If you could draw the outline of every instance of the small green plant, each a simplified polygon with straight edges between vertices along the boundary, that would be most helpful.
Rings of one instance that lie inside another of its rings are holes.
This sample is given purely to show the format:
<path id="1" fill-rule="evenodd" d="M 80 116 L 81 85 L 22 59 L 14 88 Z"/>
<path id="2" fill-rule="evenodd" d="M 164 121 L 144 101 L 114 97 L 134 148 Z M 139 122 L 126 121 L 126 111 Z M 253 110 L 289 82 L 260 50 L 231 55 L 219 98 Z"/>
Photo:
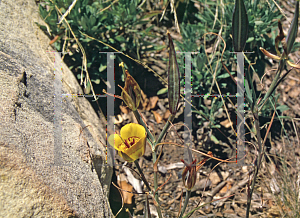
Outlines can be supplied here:
<path id="1" fill-rule="evenodd" d="M 39 25 L 44 30 L 48 30 L 51 37 L 56 37 L 56 41 L 52 43 L 58 51 L 67 52 L 63 58 L 78 79 L 82 77 L 81 70 L 84 70 L 82 54 L 79 51 L 79 41 L 86 55 L 86 64 L 92 82 L 99 84 L 101 80 L 106 82 L 106 56 L 98 52 L 113 52 L 114 50 L 86 36 L 87 35 L 108 44 L 122 52 L 125 52 L 138 59 L 145 51 L 158 49 L 155 44 L 148 42 L 154 35 L 150 32 L 154 25 L 148 25 L 149 27 L 145 28 L 146 24 L 148 24 L 151 17 L 155 16 L 159 12 L 144 12 L 141 7 L 139 0 L 128 1 L 122 0 L 112 2 L 108 1 L 102 2 L 91 0 L 76 1 L 68 0 L 47 0 L 39 5 L 40 14 L 49 27 Z M 102 89 L 106 87 L 103 83 L 97 90 L 97 94 L 102 93 Z M 130 67 L 130 62 L 117 56 L 119 62 L 126 62 Z M 66 14 L 65 19 L 61 19 L 63 14 Z"/>

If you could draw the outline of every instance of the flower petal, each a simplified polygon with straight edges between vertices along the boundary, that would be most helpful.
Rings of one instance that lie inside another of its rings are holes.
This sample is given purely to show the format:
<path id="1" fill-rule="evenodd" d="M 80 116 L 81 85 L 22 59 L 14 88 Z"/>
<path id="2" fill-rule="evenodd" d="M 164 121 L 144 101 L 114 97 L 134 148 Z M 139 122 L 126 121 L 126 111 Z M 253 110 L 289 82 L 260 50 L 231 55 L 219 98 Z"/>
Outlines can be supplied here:
<path id="1" fill-rule="evenodd" d="M 123 139 L 127 139 L 133 136 L 140 138 L 144 137 L 146 134 L 145 128 L 142 126 L 138 124 L 134 123 L 131 123 L 126 125 L 121 129 L 120 134 Z"/>
<path id="2" fill-rule="evenodd" d="M 287 62 L 290 66 L 295 68 L 300 69 L 300 64 L 295 64 L 288 60 L 287 61 Z"/>
<path id="3" fill-rule="evenodd" d="M 109 144 L 115 148 L 115 149 L 119 151 L 124 150 L 124 147 L 126 147 L 124 143 L 123 142 L 122 137 L 121 139 L 120 135 L 117 134 L 113 134 L 109 136 L 108 140 Z"/>
<path id="4" fill-rule="evenodd" d="M 146 146 L 146 136 L 145 136 L 141 138 L 136 141 L 134 145 L 131 146 L 131 147 L 124 151 L 122 152 L 124 153 L 129 157 L 134 160 L 135 160 L 144 155 Z"/>
<path id="5" fill-rule="evenodd" d="M 133 162 L 135 159 L 130 158 L 127 154 L 126 156 L 126 153 L 124 153 L 121 151 L 118 152 L 118 153 L 120 157 L 122 157 L 125 161 L 129 162 Z"/>
<path id="6" fill-rule="evenodd" d="M 260 49 L 263 53 L 264 55 L 268 56 L 268 57 L 273 59 L 276 60 L 281 60 L 281 58 L 276 55 L 274 55 L 265 50 L 264 48 L 260 47 Z"/>

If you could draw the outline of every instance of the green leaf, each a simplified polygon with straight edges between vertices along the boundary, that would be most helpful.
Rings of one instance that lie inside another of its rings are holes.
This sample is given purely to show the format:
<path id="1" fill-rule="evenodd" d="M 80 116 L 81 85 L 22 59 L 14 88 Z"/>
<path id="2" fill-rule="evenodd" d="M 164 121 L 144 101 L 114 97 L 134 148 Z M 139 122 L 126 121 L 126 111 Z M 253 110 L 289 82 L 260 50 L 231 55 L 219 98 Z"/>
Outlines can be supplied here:
<path id="1" fill-rule="evenodd" d="M 96 26 L 93 26 L 91 30 L 93 32 L 94 32 L 100 27 Z"/>
<path id="2" fill-rule="evenodd" d="M 246 42 L 247 43 L 254 41 L 255 38 L 253 37 L 249 37 Z"/>
<path id="3" fill-rule="evenodd" d="M 111 43 L 115 43 L 115 40 L 111 38 L 109 38 L 109 40 Z"/>
<path id="4" fill-rule="evenodd" d="M 210 138 L 215 144 L 219 144 L 219 140 L 213 135 L 212 134 Z"/>
<path id="5" fill-rule="evenodd" d="M 245 86 L 245 90 L 248 97 L 251 102 L 248 103 L 252 104 L 253 102 L 252 95 L 249 87 L 248 80 L 245 80 L 244 84 Z"/>
<path id="6" fill-rule="evenodd" d="M 222 74 L 216 77 L 219 79 L 227 78 L 231 76 L 227 73 L 223 73 L 225 74 Z"/>
<path id="7" fill-rule="evenodd" d="M 115 37 L 116 40 L 122 43 L 123 42 L 127 41 L 126 40 L 123 36 L 119 35 Z"/>
<path id="8" fill-rule="evenodd" d="M 242 52 L 245 46 L 248 35 L 248 31 L 249 25 L 248 18 L 245 6 L 243 0 L 236 0 L 235 2 L 235 6 L 233 14 L 232 23 L 232 32 L 234 51 L 237 52 Z"/>
<path id="9" fill-rule="evenodd" d="M 277 107 L 276 108 L 276 109 L 282 112 L 290 109 L 287 105 L 281 105 Z"/>
<path id="10" fill-rule="evenodd" d="M 100 72 L 104 71 L 107 67 L 106 65 L 100 65 L 99 69 L 99 73 Z"/>
<path id="11" fill-rule="evenodd" d="M 41 30 L 46 31 L 47 31 L 47 27 L 43 25 L 38 24 L 40 23 L 35 22 L 35 23 Z"/>
<path id="12" fill-rule="evenodd" d="M 162 11 L 154 11 L 150 12 L 146 14 L 142 17 L 141 16 L 141 20 L 148 18 L 150 18 L 154 16 L 158 15 L 162 13 Z"/>
<path id="13" fill-rule="evenodd" d="M 88 29 L 86 20 L 82 15 L 81 20 L 81 25 L 83 29 L 83 30 L 87 31 Z"/>
<path id="14" fill-rule="evenodd" d="M 157 92 L 157 95 L 161 95 L 167 93 L 168 92 L 168 88 L 166 87 L 161 89 Z"/>
<path id="15" fill-rule="evenodd" d="M 90 16 L 90 20 L 89 24 L 92 28 L 94 26 L 96 22 L 96 18 L 94 16 Z"/>
<path id="16" fill-rule="evenodd" d="M 47 12 L 40 4 L 39 6 L 39 10 L 41 15 L 43 19 L 47 16 Z"/>
<path id="17" fill-rule="evenodd" d="M 290 52 L 292 48 L 296 38 L 298 30 L 298 26 L 299 8 L 299 1 L 297 1 L 296 4 L 294 15 L 294 17 L 292 21 L 292 23 L 288 32 L 286 39 L 287 46 L 286 47 L 286 54 L 287 56 Z"/>
<path id="18" fill-rule="evenodd" d="M 264 22 L 260 20 L 261 21 L 254 21 L 255 25 L 259 25 L 264 24 Z"/>
<path id="19" fill-rule="evenodd" d="M 91 79 L 91 81 L 98 85 L 99 83 L 100 85 L 101 80 L 99 79 Z"/>

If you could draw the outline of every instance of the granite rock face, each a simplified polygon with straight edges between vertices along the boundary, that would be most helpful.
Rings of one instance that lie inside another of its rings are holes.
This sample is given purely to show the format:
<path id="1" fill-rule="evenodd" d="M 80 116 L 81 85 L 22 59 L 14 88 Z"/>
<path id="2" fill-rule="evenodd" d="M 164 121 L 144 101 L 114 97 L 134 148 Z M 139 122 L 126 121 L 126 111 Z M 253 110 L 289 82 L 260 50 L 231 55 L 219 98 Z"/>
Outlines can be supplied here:
<path id="1" fill-rule="evenodd" d="M 113 217 L 108 200 L 109 189 L 112 172 L 112 168 L 105 164 L 105 146 L 99 142 L 105 142 L 105 123 L 100 121 L 90 104 L 85 98 L 73 97 L 64 97 L 55 95 L 60 88 L 62 93 L 77 94 L 82 94 L 81 88 L 70 70 L 60 60 L 60 55 L 49 46 L 49 39 L 37 26 L 35 22 L 43 24 L 34 0 L 0 0 L 0 158 L 0 217 Z M 57 80 L 61 75 L 62 79 Z"/>

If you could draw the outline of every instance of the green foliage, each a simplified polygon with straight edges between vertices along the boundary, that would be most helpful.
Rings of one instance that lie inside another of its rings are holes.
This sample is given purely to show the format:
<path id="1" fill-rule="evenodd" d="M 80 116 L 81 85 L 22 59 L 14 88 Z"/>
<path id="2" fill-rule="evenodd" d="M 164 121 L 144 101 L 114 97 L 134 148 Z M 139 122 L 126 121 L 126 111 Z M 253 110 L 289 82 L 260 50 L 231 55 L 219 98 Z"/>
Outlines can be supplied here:
<path id="1" fill-rule="evenodd" d="M 135 58 L 139 58 L 142 53 L 150 49 L 155 50 L 156 46 L 145 40 L 145 37 L 152 38 L 153 34 L 150 32 L 154 25 L 145 27 L 151 17 L 157 15 L 157 12 L 145 13 L 137 5 L 142 1 L 138 0 L 129 1 L 125 0 L 120 0 L 107 9 L 106 8 L 113 2 L 109 1 L 102 2 L 91 0 L 78 0 L 68 16 L 66 18 L 72 30 L 82 45 L 87 56 L 87 64 L 92 82 L 99 81 L 99 78 L 106 80 L 106 54 L 101 54 L 98 52 L 108 52 L 113 50 L 102 44 L 84 36 L 80 32 L 102 41 L 119 50 L 126 53 Z M 64 14 L 73 2 L 72 0 L 46 0 L 43 4 L 41 3 L 39 7 L 40 13 L 43 18 L 50 28 L 52 36 L 61 35 L 66 36 L 57 41 L 54 45 L 58 51 L 62 51 L 65 45 L 64 51 L 72 51 L 65 55 L 65 61 L 76 75 L 80 75 L 80 71 L 82 64 L 82 55 L 79 51 L 78 46 L 70 33 L 70 30 L 64 20 L 61 25 L 58 23 L 60 16 L 55 6 Z M 118 56 L 120 62 L 124 61 L 127 66 L 131 66 L 130 62 L 126 59 L 123 60 L 121 56 Z M 43 30 L 47 28 L 40 25 Z"/>
<path id="2" fill-rule="evenodd" d="M 204 40 L 203 35 L 211 32 L 221 35 L 226 43 L 226 49 L 223 56 L 223 62 L 234 77 L 236 70 L 236 56 L 233 52 L 233 47 L 231 35 L 232 33 L 232 17 L 234 6 L 234 1 L 226 0 L 222 1 L 204 0 L 197 0 L 200 5 L 200 11 L 194 15 L 199 20 L 194 23 L 183 23 L 180 25 L 183 38 L 182 42 L 176 42 L 181 52 L 192 52 L 197 51 L 199 54 L 192 56 L 192 90 L 193 94 L 204 95 L 210 95 L 219 94 L 216 85 L 216 81 L 219 85 L 223 95 L 235 95 L 236 91 L 236 86 L 222 65 L 221 60 L 221 55 L 224 44 L 221 40 L 215 52 L 214 50 L 218 36 L 210 34 L 206 35 L 206 46 L 204 49 Z M 263 54 L 260 52 L 259 47 L 275 50 L 275 40 L 278 19 L 283 17 L 272 2 L 268 3 L 264 1 L 256 1 L 244 1 L 247 12 L 249 23 L 248 39 L 245 46 L 244 51 L 255 52 L 246 55 L 251 63 L 256 63 L 253 67 L 257 74 L 261 77 L 264 73 L 266 61 Z M 194 102 L 199 105 L 200 113 L 208 117 L 223 106 L 221 104 L 214 106 L 213 100 L 211 109 L 204 108 L 200 105 L 204 105 L 202 98 L 196 98 Z M 180 72 L 184 72 L 184 55 L 182 55 L 181 62 L 179 58 Z M 209 48 L 212 52 L 205 54 L 205 49 Z M 181 85 L 184 86 L 184 79 L 182 75 L 181 80 Z M 245 60 L 245 67 L 247 70 L 248 64 Z"/>

